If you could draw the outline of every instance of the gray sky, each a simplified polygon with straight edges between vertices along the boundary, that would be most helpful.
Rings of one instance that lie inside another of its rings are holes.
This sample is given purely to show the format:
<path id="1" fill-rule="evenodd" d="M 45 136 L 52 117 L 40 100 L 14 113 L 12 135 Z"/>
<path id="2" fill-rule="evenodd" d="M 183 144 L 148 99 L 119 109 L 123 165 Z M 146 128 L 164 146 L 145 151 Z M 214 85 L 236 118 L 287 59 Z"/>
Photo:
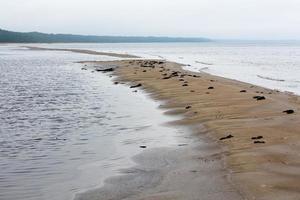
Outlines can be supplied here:
<path id="1" fill-rule="evenodd" d="M 300 39 L 300 0 L 0 0 L 0 28 L 18 31 L 39 31 L 53 33 L 68 33 L 102 35 L 141 35 L 145 36 L 149 35 L 162 36 L 200 36 L 212 38 L 241 39 Z"/>

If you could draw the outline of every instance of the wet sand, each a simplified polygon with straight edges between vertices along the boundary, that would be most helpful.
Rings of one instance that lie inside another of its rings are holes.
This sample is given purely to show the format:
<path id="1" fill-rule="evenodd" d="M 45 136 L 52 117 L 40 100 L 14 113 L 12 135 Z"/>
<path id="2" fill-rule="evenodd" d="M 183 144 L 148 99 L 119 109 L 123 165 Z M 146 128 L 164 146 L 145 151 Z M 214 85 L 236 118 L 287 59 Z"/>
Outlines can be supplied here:
<path id="1" fill-rule="evenodd" d="M 195 200 L 213 200 L 229 199 L 234 200 L 242 199 L 242 197 L 231 183 L 223 164 L 223 153 L 216 143 L 210 142 L 204 140 L 198 141 L 194 139 L 187 144 L 182 144 L 177 147 L 161 148 L 156 148 L 147 150 L 132 159 L 138 164 L 134 168 L 120 170 L 122 175 L 110 178 L 105 181 L 104 187 L 83 193 L 76 196 L 75 200 L 118 200 L 122 199 L 131 200 L 172 200 L 176 199 Z"/>
<path id="2" fill-rule="evenodd" d="M 136 89 L 144 89 L 154 98 L 164 102 L 161 107 L 167 109 L 167 114 L 185 116 L 182 120 L 175 121 L 173 125 L 181 125 L 193 127 L 193 133 L 207 143 L 196 146 L 186 151 L 182 149 L 160 151 L 147 153 L 137 158 L 138 168 L 133 174 L 110 179 L 102 189 L 91 192 L 89 199 L 300 199 L 300 169 L 299 116 L 300 100 L 297 96 L 211 75 L 203 73 L 195 73 L 182 70 L 180 64 L 162 61 L 139 60 L 131 61 L 125 61 L 99 62 L 90 62 L 85 64 L 101 69 L 115 68 L 112 73 L 117 77 L 115 84 L 126 83 Z M 152 171 L 161 175 L 148 175 L 149 178 L 139 178 Z M 201 157 L 202 152 L 210 152 L 208 157 Z M 217 151 L 216 155 L 212 153 L 210 144 Z M 163 162 L 171 163 L 171 167 L 161 164 Z M 109 196 L 126 193 L 126 196 Z M 202 124 L 204 128 L 195 128 Z M 209 161 L 212 155 L 214 162 Z"/>
<path id="3" fill-rule="evenodd" d="M 52 48 L 44 48 L 40 47 L 24 46 L 24 47 L 29 49 L 30 50 L 50 51 L 64 51 L 76 53 L 87 54 L 92 55 L 96 55 L 109 56 L 119 58 L 138 58 L 140 57 L 132 55 L 126 54 L 122 54 L 106 52 L 101 52 L 89 50 L 79 49 L 70 49 Z"/>

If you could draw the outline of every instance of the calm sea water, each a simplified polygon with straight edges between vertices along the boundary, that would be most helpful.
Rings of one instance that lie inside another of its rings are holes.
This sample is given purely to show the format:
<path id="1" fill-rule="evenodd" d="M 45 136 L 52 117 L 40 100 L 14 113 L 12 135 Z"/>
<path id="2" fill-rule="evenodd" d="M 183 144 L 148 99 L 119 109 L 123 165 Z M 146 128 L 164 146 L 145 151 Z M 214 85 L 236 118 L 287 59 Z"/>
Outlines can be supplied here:
<path id="1" fill-rule="evenodd" d="M 288 91 L 300 94 L 300 41 L 264 41 L 250 42 L 234 41 L 230 42 L 193 43 L 170 43 L 166 44 L 162 43 L 146 44 L 74 44 L 70 45 L 66 44 L 57 44 L 52 46 L 69 48 L 74 47 L 78 48 L 91 49 L 101 51 L 107 51 L 133 54 L 148 58 L 162 58 L 182 63 L 191 66 L 186 66 L 185 69 L 196 71 L 202 71 L 213 74 L 254 84 L 263 86 L 272 89 L 278 89 L 284 91 Z"/>
<path id="2" fill-rule="evenodd" d="M 120 168 L 130 167 L 134 164 L 130 158 L 144 150 L 138 147 L 145 144 L 150 148 L 176 145 L 178 140 L 176 136 L 181 134 L 180 130 L 166 126 L 165 123 L 173 119 L 162 114 L 162 110 L 157 109 L 159 103 L 151 100 L 140 91 L 135 93 L 125 85 L 113 85 L 110 77 L 90 70 L 82 71 L 79 65 L 72 62 L 82 60 L 108 60 L 108 57 L 91 56 L 65 52 L 28 51 L 14 45 L 0 46 L 0 200 L 71 200 L 76 193 L 100 186 L 105 178 L 117 174 Z"/>

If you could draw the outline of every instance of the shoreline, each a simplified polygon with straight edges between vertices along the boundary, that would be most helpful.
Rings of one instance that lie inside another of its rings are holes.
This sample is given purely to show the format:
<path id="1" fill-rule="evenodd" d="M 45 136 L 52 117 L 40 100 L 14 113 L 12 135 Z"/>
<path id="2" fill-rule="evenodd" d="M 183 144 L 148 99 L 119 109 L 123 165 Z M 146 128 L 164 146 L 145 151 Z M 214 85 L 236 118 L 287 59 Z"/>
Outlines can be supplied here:
<path id="1" fill-rule="evenodd" d="M 145 200 L 180 199 L 195 200 L 200 198 L 204 200 L 216 199 L 228 199 L 235 200 L 242 199 L 241 195 L 233 187 L 225 173 L 226 170 L 223 165 L 222 150 L 214 143 L 197 140 L 194 135 L 188 140 L 193 140 L 186 145 L 175 147 L 170 147 L 154 148 L 146 150 L 137 155 L 132 158 L 136 164 L 133 168 L 122 169 L 121 174 L 110 178 L 106 179 L 103 187 L 87 191 L 76 195 L 75 200 L 96 200 L 101 199 L 120 200 L 118 199 L 135 200 L 140 199 Z"/>
<path id="2" fill-rule="evenodd" d="M 63 51 L 77 53 L 93 55 L 110 56 L 110 57 L 123 58 L 131 58 L 131 59 L 135 58 L 135 59 L 140 57 L 132 55 L 126 54 L 115 53 L 109 52 L 100 52 L 91 50 L 77 49 L 70 49 L 52 48 L 35 47 L 29 46 L 21 46 L 23 47 L 29 49 L 27 50 L 45 51 Z"/>
<path id="3" fill-rule="evenodd" d="M 297 133 L 299 118 L 297 111 L 299 107 L 299 101 L 298 96 L 269 89 L 237 81 L 202 73 L 197 73 L 183 70 L 179 64 L 165 61 L 156 61 L 149 65 L 149 60 L 127 60 L 123 61 L 91 62 L 85 62 L 102 68 L 117 67 L 112 74 L 117 76 L 116 82 L 121 82 L 141 84 L 141 86 L 146 92 L 150 93 L 152 98 L 167 102 L 162 106 L 168 109 L 167 114 L 180 114 L 185 117 L 174 124 L 190 126 L 201 124 L 205 125 L 206 132 L 193 131 L 195 135 L 204 135 L 210 137 L 222 147 L 228 149 L 224 154 L 231 178 L 236 187 L 246 199 L 297 199 L 300 195 L 299 180 L 297 176 L 299 160 L 296 149 L 299 148 L 299 137 Z M 293 109 L 295 113 L 287 114 L 282 111 Z M 257 100 L 252 97 L 262 95 L 265 99 Z"/>

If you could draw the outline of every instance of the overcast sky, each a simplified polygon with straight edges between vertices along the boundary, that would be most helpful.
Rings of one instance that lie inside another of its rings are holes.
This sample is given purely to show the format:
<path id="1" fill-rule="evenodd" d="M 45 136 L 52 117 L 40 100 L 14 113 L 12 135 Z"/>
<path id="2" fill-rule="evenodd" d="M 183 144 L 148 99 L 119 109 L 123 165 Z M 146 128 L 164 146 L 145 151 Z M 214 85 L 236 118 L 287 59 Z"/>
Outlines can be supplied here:
<path id="1" fill-rule="evenodd" d="M 212 38 L 237 39 L 300 39 L 300 0 L 0 0 L 0 28 L 18 31 L 39 31 L 53 33 L 68 33 L 102 35 L 131 35 L 146 36 L 150 35 L 159 36 L 187 36 L 192 37 L 199 36 Z"/>

